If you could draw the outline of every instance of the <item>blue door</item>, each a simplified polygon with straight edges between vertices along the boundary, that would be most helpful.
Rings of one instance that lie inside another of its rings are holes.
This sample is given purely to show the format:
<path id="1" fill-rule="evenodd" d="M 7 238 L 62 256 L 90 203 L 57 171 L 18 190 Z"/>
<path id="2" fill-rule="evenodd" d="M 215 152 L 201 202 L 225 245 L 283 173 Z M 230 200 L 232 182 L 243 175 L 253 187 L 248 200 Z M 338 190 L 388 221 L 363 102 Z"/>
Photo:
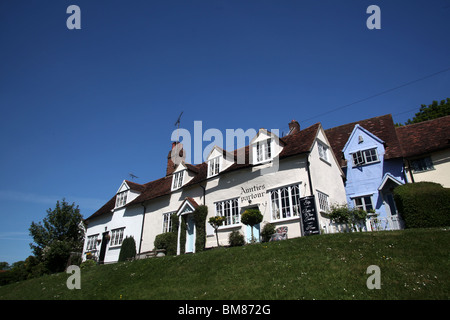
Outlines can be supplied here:
<path id="1" fill-rule="evenodd" d="M 187 219 L 186 241 L 186 248 L 185 253 L 194 252 L 195 241 L 195 237 L 194 232 L 195 226 L 193 216 L 190 214 L 188 214 Z"/>
<path id="2" fill-rule="evenodd" d="M 253 230 L 253 235 L 255 242 L 259 242 L 260 236 L 260 224 L 253 226 L 253 228 L 247 225 L 246 228 L 246 237 L 247 243 L 251 243 L 252 241 L 252 228 Z"/>

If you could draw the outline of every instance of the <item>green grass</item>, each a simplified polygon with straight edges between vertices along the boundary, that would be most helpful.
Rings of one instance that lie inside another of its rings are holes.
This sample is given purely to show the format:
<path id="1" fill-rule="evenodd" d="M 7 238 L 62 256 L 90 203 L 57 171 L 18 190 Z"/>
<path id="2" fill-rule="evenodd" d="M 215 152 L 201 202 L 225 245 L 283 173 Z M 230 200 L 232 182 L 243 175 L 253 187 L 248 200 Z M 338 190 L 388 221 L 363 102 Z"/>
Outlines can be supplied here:
<path id="1" fill-rule="evenodd" d="M 94 266 L 81 270 L 81 290 L 70 290 L 65 286 L 69 275 L 65 273 L 46 276 L 0 287 L 0 299 L 187 299 L 191 300 L 218 299 L 271 299 L 450 299 L 450 228 L 435 228 L 385 232 L 337 234 L 306 237 L 282 241 L 231 248 L 219 248 L 199 253 L 174 257 L 154 258 L 130 262 Z M 381 290 L 369 290 L 366 285 L 367 277 L 366 270 L 369 265 L 378 265 L 381 271 Z"/>

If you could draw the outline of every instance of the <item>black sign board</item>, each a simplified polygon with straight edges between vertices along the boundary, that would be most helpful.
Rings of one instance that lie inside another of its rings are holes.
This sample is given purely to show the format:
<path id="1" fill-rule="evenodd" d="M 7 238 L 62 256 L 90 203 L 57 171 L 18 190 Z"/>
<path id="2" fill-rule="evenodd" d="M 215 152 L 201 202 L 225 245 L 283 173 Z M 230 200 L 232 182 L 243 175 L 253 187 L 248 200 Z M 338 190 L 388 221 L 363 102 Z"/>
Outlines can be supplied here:
<path id="1" fill-rule="evenodd" d="M 320 234 L 318 219 L 316 209 L 314 196 L 309 196 L 301 198 L 300 197 L 301 219 L 302 217 L 303 235 L 309 235 Z"/>

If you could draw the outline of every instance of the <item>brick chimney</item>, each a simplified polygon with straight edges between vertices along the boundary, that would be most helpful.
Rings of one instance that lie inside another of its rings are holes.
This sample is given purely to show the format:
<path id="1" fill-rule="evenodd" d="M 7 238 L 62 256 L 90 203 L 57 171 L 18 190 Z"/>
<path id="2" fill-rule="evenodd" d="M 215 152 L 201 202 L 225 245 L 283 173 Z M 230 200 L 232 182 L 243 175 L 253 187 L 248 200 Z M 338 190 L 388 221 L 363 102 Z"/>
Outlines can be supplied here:
<path id="1" fill-rule="evenodd" d="M 166 176 L 173 174 L 177 165 L 183 161 L 184 161 L 185 157 L 185 155 L 182 143 L 176 142 L 172 142 L 172 148 L 167 157 L 167 163 Z"/>
<path id="2" fill-rule="evenodd" d="M 299 121 L 293 120 L 289 123 L 289 135 L 294 134 L 300 132 L 300 126 L 298 122 Z"/>

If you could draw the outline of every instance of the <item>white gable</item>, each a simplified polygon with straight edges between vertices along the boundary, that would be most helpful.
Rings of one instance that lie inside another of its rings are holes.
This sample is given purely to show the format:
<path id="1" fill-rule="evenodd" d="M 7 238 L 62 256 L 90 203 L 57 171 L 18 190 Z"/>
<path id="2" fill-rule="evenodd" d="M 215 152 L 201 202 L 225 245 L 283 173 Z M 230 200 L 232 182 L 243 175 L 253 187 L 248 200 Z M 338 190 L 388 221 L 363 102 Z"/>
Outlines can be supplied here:
<path id="1" fill-rule="evenodd" d="M 130 189 L 125 180 L 124 180 L 119 188 L 117 192 L 118 193 L 126 191 Z"/>

